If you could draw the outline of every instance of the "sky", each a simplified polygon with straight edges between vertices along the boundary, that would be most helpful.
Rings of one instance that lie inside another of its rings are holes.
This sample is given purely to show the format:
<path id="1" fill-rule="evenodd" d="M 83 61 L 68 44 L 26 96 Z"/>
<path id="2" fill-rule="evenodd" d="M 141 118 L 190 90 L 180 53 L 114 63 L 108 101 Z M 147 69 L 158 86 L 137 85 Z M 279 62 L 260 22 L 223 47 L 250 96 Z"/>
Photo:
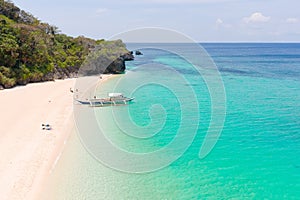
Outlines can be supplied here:
<path id="1" fill-rule="evenodd" d="M 11 0 L 22 9 L 29 12 L 42 21 L 47 22 L 58 27 L 64 33 L 73 36 L 77 36 L 81 35 L 97 39 L 107 39 L 116 34 L 134 29 L 146 27 L 154 27 L 170 29 L 180 32 L 199 42 L 300 42 L 300 0 L 50 0 Z"/>

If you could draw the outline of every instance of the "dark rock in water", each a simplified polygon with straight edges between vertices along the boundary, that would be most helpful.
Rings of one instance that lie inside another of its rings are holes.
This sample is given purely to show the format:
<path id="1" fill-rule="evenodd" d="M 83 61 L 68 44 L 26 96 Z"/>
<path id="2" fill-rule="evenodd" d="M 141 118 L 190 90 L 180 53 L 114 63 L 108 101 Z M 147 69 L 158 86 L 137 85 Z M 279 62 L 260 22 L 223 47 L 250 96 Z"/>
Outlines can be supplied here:
<path id="1" fill-rule="evenodd" d="M 0 86 L 0 90 L 3 90 L 4 88 L 1 84 Z"/>
<path id="2" fill-rule="evenodd" d="M 141 51 L 137 50 L 135 51 L 135 55 L 143 55 L 143 53 Z"/>

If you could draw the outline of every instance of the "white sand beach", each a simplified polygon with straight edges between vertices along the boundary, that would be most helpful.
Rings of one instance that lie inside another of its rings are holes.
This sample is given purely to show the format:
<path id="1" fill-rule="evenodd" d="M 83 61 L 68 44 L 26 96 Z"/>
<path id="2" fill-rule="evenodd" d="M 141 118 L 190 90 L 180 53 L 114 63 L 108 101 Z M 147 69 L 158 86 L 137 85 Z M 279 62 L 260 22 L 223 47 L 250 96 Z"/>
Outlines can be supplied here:
<path id="1" fill-rule="evenodd" d="M 0 121 L 0 189 L 1 199 L 30 199 L 33 191 L 38 183 L 35 181 L 41 181 L 41 175 L 49 169 L 51 165 L 52 159 L 61 147 L 69 132 L 72 128 L 72 107 L 73 95 L 69 90 L 75 84 L 75 79 L 69 79 L 67 80 L 60 80 L 53 82 L 30 84 L 29 85 L 8 90 L 0 91 L 0 108 L 1 112 Z M 42 130 L 42 123 L 52 125 L 52 130 Z"/>
<path id="2" fill-rule="evenodd" d="M 41 187 L 43 182 L 51 172 L 74 126 L 73 113 L 73 95 L 69 89 L 74 87 L 75 79 L 66 79 L 53 82 L 37 83 L 11 89 L 0 91 L 0 156 L 0 188 L 1 200 L 24 199 L 34 199 L 37 195 Z M 42 130 L 42 124 L 47 124 L 51 125 L 52 130 Z M 104 76 L 101 81 L 105 80 L 110 76 Z"/>

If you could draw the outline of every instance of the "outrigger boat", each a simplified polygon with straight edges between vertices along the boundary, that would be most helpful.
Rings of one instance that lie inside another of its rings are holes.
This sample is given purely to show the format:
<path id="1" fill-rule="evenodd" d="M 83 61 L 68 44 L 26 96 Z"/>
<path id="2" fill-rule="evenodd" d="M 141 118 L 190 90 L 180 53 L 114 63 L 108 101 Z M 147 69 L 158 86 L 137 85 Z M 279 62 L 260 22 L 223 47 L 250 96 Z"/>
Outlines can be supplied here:
<path id="1" fill-rule="evenodd" d="M 126 97 L 121 93 L 109 93 L 108 96 L 108 98 L 98 98 L 94 97 L 93 99 L 87 99 L 86 101 L 82 101 L 77 99 L 74 99 L 81 104 L 93 106 L 97 106 L 112 105 L 122 104 L 126 104 L 131 101 L 135 99 L 134 98 L 130 98 Z"/>

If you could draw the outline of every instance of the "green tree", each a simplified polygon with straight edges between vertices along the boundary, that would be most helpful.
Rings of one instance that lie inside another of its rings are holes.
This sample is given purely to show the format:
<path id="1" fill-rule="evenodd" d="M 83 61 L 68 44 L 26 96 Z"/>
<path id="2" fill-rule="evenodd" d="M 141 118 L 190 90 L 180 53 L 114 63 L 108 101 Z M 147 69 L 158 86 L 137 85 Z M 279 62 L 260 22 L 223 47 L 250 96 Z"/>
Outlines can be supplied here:
<path id="1" fill-rule="evenodd" d="M 0 65 L 11 67 L 14 67 L 18 58 L 19 54 L 18 55 L 19 46 L 17 42 L 17 38 L 13 35 L 4 33 L 1 33 L 0 40 Z"/>

